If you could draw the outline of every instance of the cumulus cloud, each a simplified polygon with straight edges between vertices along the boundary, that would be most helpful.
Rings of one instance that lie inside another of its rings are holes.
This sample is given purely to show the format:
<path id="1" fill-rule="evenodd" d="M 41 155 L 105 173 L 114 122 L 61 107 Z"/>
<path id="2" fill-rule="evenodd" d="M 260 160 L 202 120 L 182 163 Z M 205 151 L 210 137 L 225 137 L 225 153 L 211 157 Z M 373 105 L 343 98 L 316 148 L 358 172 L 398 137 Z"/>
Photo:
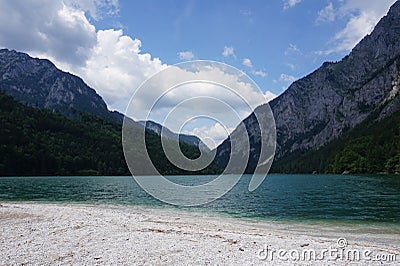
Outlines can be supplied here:
<path id="1" fill-rule="evenodd" d="M 287 74 L 282 73 L 280 76 L 280 81 L 286 82 L 287 83 L 291 83 L 295 81 L 296 79 L 295 77 Z"/>
<path id="2" fill-rule="evenodd" d="M 42 0 L 36 1 L 0 1 L 0 46 L 6 47 L 35 54 L 46 54 L 59 60 L 70 64 L 83 65 L 87 58 L 87 51 L 93 47 L 96 43 L 96 31 L 94 26 L 90 24 L 85 15 L 84 11 L 65 5 L 62 1 Z"/>
<path id="3" fill-rule="evenodd" d="M 261 70 L 256 70 L 258 71 L 253 71 L 252 74 L 263 78 L 267 76 L 267 73 Z"/>
<path id="4" fill-rule="evenodd" d="M 140 91 L 136 92 L 136 97 L 141 101 L 137 101 L 134 107 L 135 111 L 131 113 L 140 121 L 146 118 L 139 116 L 151 111 L 158 115 L 157 110 L 162 110 L 161 115 L 165 114 L 165 110 L 176 106 L 187 99 L 192 99 L 198 97 L 206 97 L 206 99 L 201 100 L 196 100 L 196 104 L 189 104 L 184 114 L 193 116 L 197 113 L 210 113 L 210 115 L 226 111 L 220 105 L 221 101 L 231 107 L 235 111 L 240 112 L 244 110 L 247 115 L 251 112 L 249 106 L 255 107 L 263 103 L 264 99 L 261 92 L 242 72 L 232 73 L 216 63 L 213 66 L 206 63 L 200 63 L 193 65 L 182 65 L 171 67 L 148 83 Z M 186 82 L 190 83 L 176 87 L 175 84 L 182 84 Z M 157 98 L 157 104 L 153 104 Z M 213 82 L 203 82 L 204 80 Z M 172 91 L 167 89 L 173 88 Z M 162 94 L 162 98 L 158 97 Z"/>
<path id="5" fill-rule="evenodd" d="M 152 120 L 160 122 L 174 132 L 180 132 L 183 125 L 192 119 L 199 116 L 203 116 L 219 122 L 227 128 L 234 128 L 258 106 L 267 102 L 264 93 L 245 75 L 239 71 L 232 71 L 224 65 L 215 64 L 196 64 L 172 66 L 163 71 L 160 75 L 156 75 L 151 79 L 138 91 L 136 91 L 134 104 L 129 107 L 126 114 L 137 120 Z M 217 134 L 212 129 L 210 124 L 205 125 L 197 125 L 199 132 L 193 131 L 189 132 L 197 135 L 202 138 L 211 134 L 215 143 L 218 143 L 227 136 L 222 134 L 219 138 L 213 135 Z M 204 134 L 200 136 L 200 131 Z"/>
<path id="6" fill-rule="evenodd" d="M 291 8 L 298 4 L 302 2 L 302 0 L 285 0 L 283 1 L 284 3 L 284 7 L 283 5 L 284 10 Z"/>
<path id="7" fill-rule="evenodd" d="M 338 43 L 333 51 L 337 52 L 348 51 L 352 49 L 363 37 L 372 32 L 373 29 L 377 22 L 378 22 L 379 18 L 370 14 L 366 12 L 362 12 L 359 16 L 351 18 L 347 24 L 345 28 L 336 34 L 334 40 L 339 42 Z"/>
<path id="8" fill-rule="evenodd" d="M 166 67 L 159 58 L 152 58 L 150 54 L 146 53 L 141 53 L 141 41 L 124 35 L 122 30 L 111 30 L 99 30 L 97 33 L 97 44 L 89 51 L 89 57 L 84 66 L 74 70 L 82 76 L 87 83 L 98 91 L 98 93 L 104 97 L 108 105 L 113 108 L 124 111 L 132 94 L 137 87 L 148 78 Z"/>
<path id="9" fill-rule="evenodd" d="M 371 33 L 379 19 L 378 17 L 366 12 L 362 12 L 360 15 L 351 18 L 344 29 L 336 33 L 333 39 L 334 46 L 330 49 L 325 50 L 317 51 L 317 54 L 322 55 L 328 55 L 334 53 L 340 53 L 349 52 L 356 44 L 360 42 L 363 37 L 370 33 Z"/>
<path id="10" fill-rule="evenodd" d="M 225 46 L 223 50 L 222 54 L 224 57 L 228 57 L 232 56 L 232 57 L 236 58 L 236 56 L 234 52 L 234 48 L 231 46 Z"/>
<path id="11" fill-rule="evenodd" d="M 264 94 L 265 99 L 266 97 L 267 102 L 269 102 L 275 98 L 277 97 L 277 95 L 273 93 L 272 92 L 267 90 Z"/>
<path id="12" fill-rule="evenodd" d="M 341 5 L 332 16 L 339 17 L 347 20 L 346 26 L 338 32 L 335 35 L 332 39 L 331 48 L 324 50 L 315 52 L 320 55 L 328 55 L 334 53 L 347 53 L 365 36 L 371 33 L 374 28 L 379 21 L 388 11 L 390 7 L 396 0 L 367 1 L 361 0 L 347 0 L 345 1 L 340 1 Z"/>
<path id="13" fill-rule="evenodd" d="M 169 67 L 161 60 L 141 51 L 142 44 L 140 40 L 132 38 L 124 34 L 123 30 L 97 30 L 88 17 L 88 12 L 93 16 L 99 16 L 99 11 L 88 5 L 83 10 L 83 3 L 96 3 L 98 8 L 100 1 L 89 1 L 79 4 L 66 0 L 38 0 L 36 1 L 0 1 L 0 46 L 27 52 L 32 55 L 50 59 L 60 68 L 82 77 L 86 83 L 97 91 L 104 98 L 110 109 L 115 109 L 123 113 L 131 97 L 140 85 L 156 73 Z M 135 98 L 135 104 L 140 112 L 134 114 L 136 119 L 144 119 L 147 110 L 140 107 L 152 105 L 154 97 L 165 93 L 165 84 L 177 84 L 175 79 L 179 77 L 196 80 L 202 80 L 212 78 L 229 87 L 237 86 L 237 93 L 230 92 L 225 88 L 212 84 L 190 84 L 185 88 L 165 94 L 163 99 L 153 108 L 155 120 L 161 122 L 171 108 L 191 97 L 206 96 L 219 100 L 232 107 L 232 110 L 222 110 L 215 102 L 208 100 L 187 106 L 186 111 L 176 118 L 176 122 L 171 129 L 180 121 L 184 121 L 196 113 L 209 112 L 223 121 L 225 118 L 227 128 L 233 128 L 253 110 L 249 106 L 255 107 L 265 102 L 265 95 L 253 87 L 250 81 L 241 74 L 228 73 L 219 68 L 207 67 L 195 71 L 176 67 L 172 67 L 174 72 L 151 89 L 143 92 Z M 233 47 L 224 47 L 223 56 L 236 58 Z M 217 136 L 218 127 L 214 126 L 208 132 Z M 190 52 L 181 56 L 191 57 Z M 245 103 L 238 95 L 242 96 L 246 99 Z M 114 3 L 110 0 L 103 3 Z M 231 118 L 228 114 L 235 114 Z"/>
<path id="14" fill-rule="evenodd" d="M 395 0 L 385 0 L 375 1 L 355 0 L 345 0 L 347 1 L 342 1 L 343 5 L 341 6 L 340 11 L 342 14 L 354 12 L 357 13 L 363 12 L 361 11 L 370 12 L 375 11 L 376 14 L 380 14 L 380 17 L 384 16 L 392 5 L 397 1 Z"/>
<path id="15" fill-rule="evenodd" d="M 183 52 L 178 52 L 178 56 L 180 60 L 193 60 L 194 58 L 195 57 L 193 52 L 191 51 L 181 51 Z"/>
<path id="16" fill-rule="evenodd" d="M 202 139 L 205 144 L 211 149 L 215 148 L 216 147 L 224 141 L 234 129 L 233 127 L 227 128 L 226 128 L 222 125 L 220 123 L 216 123 L 211 126 L 205 126 L 197 127 L 190 131 L 186 131 L 183 133 L 188 134 L 195 135 Z"/>
<path id="17" fill-rule="evenodd" d="M 119 10 L 119 1 L 117 0 L 64 0 L 65 4 L 80 9 L 89 13 L 90 17 L 96 20 L 100 19 L 104 16 L 114 15 L 118 14 Z"/>
<path id="18" fill-rule="evenodd" d="M 242 60 L 242 64 L 247 67 L 252 68 L 253 66 L 251 60 L 249 58 L 245 58 Z"/>
<path id="19" fill-rule="evenodd" d="M 141 41 L 124 35 L 122 30 L 96 30 L 84 13 L 89 12 L 91 16 L 98 17 L 105 12 L 115 12 L 119 1 L 111 0 L 86 0 L 82 1 L 64 0 L 38 0 L 36 1 L 0 1 L 0 46 L 26 52 L 33 56 L 50 59 L 61 69 L 75 74 L 83 78 L 86 83 L 97 91 L 104 99 L 110 108 L 124 111 L 133 92 L 139 85 L 151 76 L 166 67 L 158 58 L 153 58 L 150 54 L 141 52 Z"/>
<path id="20" fill-rule="evenodd" d="M 318 15 L 316 21 L 317 23 L 328 22 L 332 22 L 335 20 L 336 16 L 335 10 L 331 1 L 327 6 L 318 12 Z"/>

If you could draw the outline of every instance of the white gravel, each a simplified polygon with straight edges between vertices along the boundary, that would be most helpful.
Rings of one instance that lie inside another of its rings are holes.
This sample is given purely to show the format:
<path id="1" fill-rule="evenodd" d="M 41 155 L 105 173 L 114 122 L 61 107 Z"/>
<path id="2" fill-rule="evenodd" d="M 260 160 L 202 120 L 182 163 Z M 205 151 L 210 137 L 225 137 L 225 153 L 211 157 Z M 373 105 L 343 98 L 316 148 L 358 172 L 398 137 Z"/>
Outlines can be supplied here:
<path id="1" fill-rule="evenodd" d="M 395 261 L 390 264 L 400 265 L 400 227 L 354 226 L 339 225 L 327 227 L 321 224 L 288 223 L 242 220 L 202 213 L 180 211 L 173 209 L 131 206 L 29 203 L 0 202 L 0 265 L 187 265 L 316 265 L 379 264 L 384 260 L 383 264 L 389 264 L 388 260 L 393 260 L 393 253 Z M 353 250 L 370 251 L 370 258 L 350 259 L 346 255 L 334 261 L 327 251 L 322 258 L 323 251 L 332 248 L 344 252 Z M 303 255 L 306 249 L 316 251 L 316 259 L 297 259 L 297 254 Z M 338 247 L 337 241 L 340 237 L 346 239 L 339 244 L 345 246 L 343 250 Z M 268 258 L 261 260 L 267 253 L 259 251 L 268 247 Z"/>

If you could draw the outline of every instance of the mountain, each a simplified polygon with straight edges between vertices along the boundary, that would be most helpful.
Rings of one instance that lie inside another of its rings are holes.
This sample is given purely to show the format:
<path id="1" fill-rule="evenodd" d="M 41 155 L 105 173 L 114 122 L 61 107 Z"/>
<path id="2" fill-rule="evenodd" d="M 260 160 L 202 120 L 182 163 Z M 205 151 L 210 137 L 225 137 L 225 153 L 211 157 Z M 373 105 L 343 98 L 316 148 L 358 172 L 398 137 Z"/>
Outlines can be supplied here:
<path id="1" fill-rule="evenodd" d="M 0 92 L 0 119 L 1 123 L 0 134 L 0 176 L 11 176 L 28 175 L 32 176 L 41 175 L 128 175 L 129 171 L 125 163 L 121 145 L 121 124 L 111 119 L 107 119 L 82 112 L 74 118 L 65 116 L 59 113 L 50 110 L 31 107 L 18 102 L 8 95 Z"/>
<path id="2" fill-rule="evenodd" d="M 147 130 L 161 136 L 161 133 L 164 129 L 163 136 L 165 138 L 182 142 L 198 147 L 202 150 L 207 152 L 211 152 L 207 145 L 204 144 L 201 140 L 201 139 L 196 136 L 183 134 L 178 134 L 159 124 L 153 121 L 149 120 L 147 121 L 139 121 L 139 123 L 145 126 Z"/>
<path id="3" fill-rule="evenodd" d="M 371 34 L 367 36 L 352 50 L 350 54 L 338 62 L 327 62 L 314 72 L 295 82 L 281 95 L 269 103 L 276 121 L 277 141 L 275 163 L 284 160 L 294 154 L 302 154 L 312 150 L 317 150 L 327 144 L 339 138 L 346 132 L 350 130 L 375 113 L 374 121 L 378 122 L 390 116 L 400 109 L 399 87 L 400 83 L 400 1 L 397 1 L 390 9 L 387 15 L 381 19 Z M 224 167 L 230 152 L 230 141 L 228 137 L 217 149 L 217 162 Z M 260 143 L 260 130 L 254 130 L 249 132 L 251 148 L 257 147 Z M 247 128 L 257 128 L 256 121 L 250 116 L 242 122 Z M 252 149 L 249 165 L 255 165 L 258 157 L 258 149 Z M 262 111 L 263 105 L 257 111 Z"/>
<path id="4" fill-rule="evenodd" d="M 101 96 L 97 94 L 95 90 L 86 85 L 81 78 L 66 72 L 59 70 L 50 60 L 33 58 L 27 54 L 6 49 L 0 49 L 0 91 L 12 96 L 19 101 L 30 106 L 48 109 L 52 111 L 57 111 L 67 116 L 73 115 L 73 110 L 77 111 L 81 111 L 107 118 L 113 119 L 122 123 L 124 115 L 116 111 L 110 111 Z M 146 126 L 146 129 L 159 135 L 161 131 L 162 126 L 151 121 L 144 123 L 139 123 L 130 121 L 138 127 Z M 179 140 L 188 144 L 197 146 L 201 143 L 200 139 L 194 136 L 184 135 L 180 135 Z M 165 137 L 176 141 L 178 135 L 166 129 L 168 133 Z"/>
<path id="5" fill-rule="evenodd" d="M 130 175 L 123 152 L 121 137 L 122 124 L 114 120 L 82 112 L 74 117 L 67 117 L 59 113 L 50 110 L 31 107 L 18 102 L 8 95 L 0 92 L 0 176 L 41 175 Z M 161 136 L 147 131 L 145 140 L 149 143 L 147 151 L 152 162 L 158 171 L 162 174 L 199 174 L 214 173 L 219 171 L 218 167 L 211 165 L 207 170 L 199 172 L 189 172 L 182 170 L 171 163 L 162 151 Z M 200 156 L 200 148 L 180 142 L 180 148 L 187 157 L 193 159 Z M 145 174 L 140 165 L 146 158 L 142 151 L 133 151 L 138 164 L 135 173 Z M 130 127 L 137 136 L 142 129 L 138 127 Z M 135 144 L 129 147 L 135 149 Z"/>
<path id="6" fill-rule="evenodd" d="M 116 112 L 110 112 L 102 98 L 93 89 L 86 85 L 82 79 L 74 75 L 62 71 L 56 68 L 54 64 L 48 60 L 32 58 L 27 54 L 6 49 L 0 49 L 0 89 L 7 94 L 12 96 L 19 101 L 28 105 L 40 108 L 45 108 L 56 112 L 56 110 L 65 115 L 71 115 L 71 110 L 73 109 L 108 118 L 112 118 L 117 120 L 122 121 L 123 116 Z"/>
<path id="7" fill-rule="evenodd" d="M 360 173 L 364 174 L 387 173 L 393 174 L 400 173 L 400 111 L 397 111 L 391 115 L 378 120 L 377 119 L 380 114 L 379 109 L 355 127 L 346 132 L 338 138 L 317 149 L 304 152 L 296 152 L 289 155 L 274 163 L 271 171 L 282 173 L 315 173 L 356 174 Z"/>

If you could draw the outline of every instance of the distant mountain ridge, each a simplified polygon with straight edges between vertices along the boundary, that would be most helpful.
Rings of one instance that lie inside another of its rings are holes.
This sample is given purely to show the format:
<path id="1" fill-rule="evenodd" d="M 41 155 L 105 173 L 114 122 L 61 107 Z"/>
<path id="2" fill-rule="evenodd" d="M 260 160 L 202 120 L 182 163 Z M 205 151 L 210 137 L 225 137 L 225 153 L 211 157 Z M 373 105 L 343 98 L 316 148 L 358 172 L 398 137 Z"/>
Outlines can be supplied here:
<path id="1" fill-rule="evenodd" d="M 317 149 L 304 152 L 295 152 L 274 163 L 271 172 L 286 173 L 323 173 L 346 174 L 375 174 L 379 173 L 392 174 L 400 174 L 400 110 L 384 118 L 377 119 L 380 114 L 380 110 L 378 109 L 362 122 L 342 135 L 338 138 Z"/>
<path id="2" fill-rule="evenodd" d="M 49 110 L 30 107 L 17 101 L 11 96 L 0 92 L 0 176 L 36 176 L 49 175 L 53 176 L 64 175 L 131 175 L 125 160 L 122 145 L 122 124 L 114 120 L 83 112 L 73 118 Z M 161 136 L 147 131 L 146 141 L 148 141 L 147 154 L 142 151 L 136 149 L 139 141 L 134 139 L 141 134 L 142 129 L 137 127 L 131 127 L 134 144 L 130 146 L 130 154 L 135 156 L 135 174 L 149 175 L 141 165 L 149 156 L 155 168 L 163 175 L 191 174 L 193 173 L 181 169 L 171 163 L 162 151 Z M 200 154 L 199 148 L 185 143 L 179 143 L 182 151 L 189 158 L 197 158 Z M 218 172 L 219 168 L 212 164 L 209 168 L 196 174 L 205 174 Z M 171 140 L 166 140 L 166 144 L 176 142 Z M 178 149 L 174 145 L 171 149 Z"/>
<path id="3" fill-rule="evenodd" d="M 180 142 L 184 142 L 191 145 L 197 146 L 202 150 L 208 152 L 211 150 L 201 141 L 201 139 L 194 135 L 180 134 L 173 132 L 167 128 L 162 126 L 159 124 L 153 121 L 149 120 L 146 121 L 139 121 L 140 124 L 145 125 L 146 129 L 149 131 L 161 136 L 163 128 L 164 128 L 163 137 L 165 137 L 172 140 L 179 140 Z"/>
<path id="4" fill-rule="evenodd" d="M 52 111 L 57 111 L 67 116 L 71 116 L 73 110 L 86 112 L 95 115 L 115 120 L 122 123 L 124 115 L 116 111 L 110 111 L 102 98 L 95 90 L 91 88 L 79 77 L 69 73 L 59 70 L 50 60 L 33 58 L 24 53 L 6 49 L 0 49 L 0 90 L 13 97 L 17 100 L 30 106 L 48 109 Z M 160 135 L 162 126 L 156 122 L 140 123 L 132 120 L 133 123 L 140 127 L 144 125 L 149 131 Z M 202 142 L 197 136 L 184 135 L 180 135 L 179 140 L 188 144 L 197 146 Z M 165 138 L 177 140 L 178 134 L 172 132 L 167 128 Z"/>
<path id="5" fill-rule="evenodd" d="M 276 160 L 281 160 L 293 153 L 304 152 L 318 148 L 335 139 L 339 138 L 342 134 L 360 123 L 379 108 L 379 113 L 376 119 L 379 120 L 389 116 L 400 109 L 399 87 L 400 83 L 400 1 L 397 1 L 390 9 L 387 15 L 381 19 L 371 34 L 367 36 L 345 57 L 341 61 L 334 63 L 327 62 L 314 72 L 295 82 L 281 95 L 269 103 L 273 112 L 276 124 L 277 136 Z M 260 143 L 260 131 L 254 130 L 249 133 L 252 150 L 249 164 L 254 165 L 257 160 L 257 147 Z M 228 137 L 217 149 L 217 157 L 215 161 L 225 163 L 230 152 L 230 141 Z M 243 121 L 247 128 L 255 128 L 256 121 L 250 116 Z M 266 108 L 262 106 L 257 108 Z"/>
<path id="6" fill-rule="evenodd" d="M 48 60 L 32 58 L 27 54 L 6 49 L 0 49 L 0 89 L 4 92 L 12 96 L 19 101 L 33 107 L 44 108 L 59 112 L 65 115 L 70 115 L 72 109 L 122 121 L 122 115 L 116 112 L 109 111 L 103 99 L 93 89 L 86 85 L 82 79 L 74 75 L 62 71 L 56 68 L 54 64 Z"/>
<path id="7" fill-rule="evenodd" d="M 288 162 L 295 156 L 308 155 L 291 168 L 301 172 L 301 165 L 314 156 L 325 156 L 324 147 L 338 143 L 348 143 L 354 147 L 359 147 L 347 138 L 353 134 L 345 134 L 356 129 L 354 134 L 362 141 L 368 140 L 372 145 L 378 143 L 375 135 L 366 134 L 359 137 L 360 130 L 374 130 L 375 134 L 382 134 L 377 128 L 381 125 L 388 129 L 391 121 L 398 121 L 400 106 L 400 1 L 396 1 L 386 16 L 381 19 L 371 34 L 363 38 L 348 55 L 338 62 L 326 62 L 317 70 L 292 84 L 284 93 L 270 102 L 276 125 L 277 142 L 275 159 L 277 163 Z M 124 116 L 117 112 L 110 112 L 102 98 L 78 77 L 59 70 L 48 60 L 35 59 L 23 53 L 2 49 L 0 53 L 0 90 L 29 105 L 48 109 L 69 115 L 72 109 L 116 120 L 121 122 Z M 254 114 L 250 114 L 243 122 L 249 135 L 250 155 L 246 172 L 251 172 L 256 167 L 260 150 L 261 137 L 258 123 L 264 121 L 256 121 Z M 343 170 L 339 164 L 341 158 L 364 158 L 361 151 L 354 157 L 348 156 L 348 151 L 344 148 L 338 151 L 340 156 L 329 150 L 331 160 L 327 167 L 319 167 L 319 169 L 328 169 L 332 167 Z M 215 160 L 220 166 L 224 166 L 229 158 L 230 152 L 230 139 L 229 136 L 217 149 L 217 156 Z M 137 123 L 138 127 L 145 126 L 148 131 L 159 134 L 162 126 L 152 121 Z M 391 152 L 390 163 L 388 169 L 398 169 L 396 150 Z M 199 139 L 180 136 L 180 140 L 193 144 Z M 393 124 L 391 140 L 397 140 L 396 125 Z M 257 109 L 261 114 L 266 105 L 261 105 Z M 358 126 L 368 120 L 368 126 Z M 347 137 L 346 141 L 341 140 L 343 136 Z M 172 136 L 176 139 L 175 133 L 171 132 Z M 358 166 L 353 169 L 364 169 Z M 237 134 L 236 129 L 231 134 Z"/>

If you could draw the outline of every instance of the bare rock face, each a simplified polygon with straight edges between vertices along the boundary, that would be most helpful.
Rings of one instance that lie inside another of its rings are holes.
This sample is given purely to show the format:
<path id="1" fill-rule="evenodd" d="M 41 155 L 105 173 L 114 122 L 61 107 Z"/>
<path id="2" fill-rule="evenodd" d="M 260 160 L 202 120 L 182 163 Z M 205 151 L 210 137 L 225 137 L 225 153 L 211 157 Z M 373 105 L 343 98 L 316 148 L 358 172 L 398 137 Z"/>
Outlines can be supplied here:
<path id="1" fill-rule="evenodd" d="M 48 60 L 39 59 L 33 58 L 26 54 L 6 49 L 0 49 L 0 90 L 12 96 L 16 99 L 26 104 L 40 108 L 46 108 L 54 111 L 56 110 L 68 116 L 72 109 L 78 110 L 105 117 L 113 118 L 116 114 L 108 111 L 106 104 L 100 96 L 91 88 L 86 85 L 82 79 L 69 73 L 64 72 L 58 69 Z"/>
<path id="2" fill-rule="evenodd" d="M 210 150 L 207 146 L 207 145 L 202 142 L 201 139 L 196 136 L 193 135 L 179 134 L 172 131 L 166 127 L 162 126 L 162 125 L 150 120 L 146 120 L 148 121 L 138 121 L 139 124 L 145 127 L 148 132 L 151 132 L 168 139 L 182 142 L 186 143 L 190 145 L 199 147 L 202 151 L 210 152 Z"/>
<path id="3" fill-rule="evenodd" d="M 277 140 L 276 159 L 280 159 L 293 152 L 315 149 L 339 137 L 344 132 L 360 123 L 374 111 L 379 110 L 381 118 L 389 116 L 400 108 L 400 98 L 399 94 L 400 82 L 400 1 L 397 1 L 391 8 L 387 15 L 379 22 L 372 33 L 364 38 L 347 56 L 337 63 L 326 62 L 318 69 L 307 76 L 293 83 L 285 92 L 270 103 L 275 118 L 277 133 Z M 226 161 L 226 157 L 229 152 L 229 137 L 217 149 L 217 156 L 216 161 Z M 243 121 L 249 129 L 253 127 L 249 124 L 257 122 L 249 118 Z M 250 132 L 250 138 L 255 140 L 259 139 L 258 132 Z M 254 142 L 253 147 L 258 145 Z"/>
<path id="4" fill-rule="evenodd" d="M 86 85 L 82 79 L 69 73 L 64 72 L 56 68 L 54 64 L 48 60 L 33 58 L 27 54 L 6 49 L 0 49 L 0 91 L 4 92 L 12 96 L 17 100 L 25 104 L 35 107 L 49 109 L 53 111 L 57 111 L 69 117 L 74 110 L 83 111 L 95 115 L 107 118 L 110 118 L 122 123 L 124 115 L 116 111 L 109 111 L 106 104 L 100 95 L 97 94 L 95 90 Z M 179 140 L 188 144 L 198 146 L 201 144 L 201 140 L 195 136 L 175 134 L 166 128 L 167 133 L 165 137 L 174 140 Z M 142 128 L 144 125 L 147 131 L 160 135 L 163 127 L 156 123 L 151 121 L 143 122 L 137 122 L 130 119 L 129 121 L 136 126 Z M 209 151 L 209 149 L 203 144 L 203 150 Z"/>

